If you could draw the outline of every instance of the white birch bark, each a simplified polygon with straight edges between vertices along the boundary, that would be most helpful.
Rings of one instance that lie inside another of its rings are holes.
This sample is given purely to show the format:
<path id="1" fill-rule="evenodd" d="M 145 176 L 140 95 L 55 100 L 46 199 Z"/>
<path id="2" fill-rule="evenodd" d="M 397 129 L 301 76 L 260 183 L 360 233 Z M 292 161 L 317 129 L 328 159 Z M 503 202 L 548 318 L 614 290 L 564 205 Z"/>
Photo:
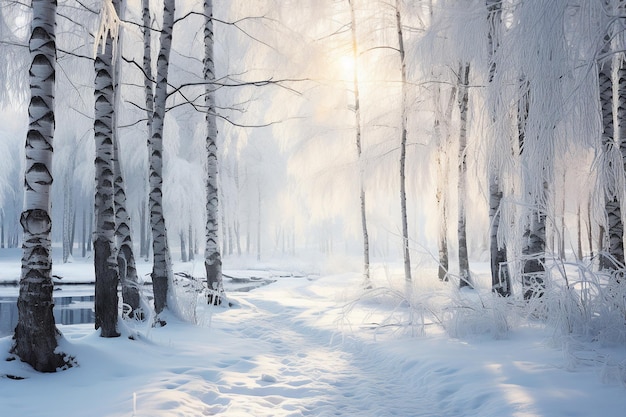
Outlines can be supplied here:
<path id="1" fill-rule="evenodd" d="M 140 312 L 141 305 L 138 278 L 135 260 L 131 229 L 131 220 L 126 208 L 127 202 L 124 180 L 120 163 L 118 139 L 114 137 L 114 196 L 115 216 L 116 226 L 115 233 L 117 248 L 117 261 L 122 292 L 122 297 L 123 303 L 130 309 L 127 313 L 128 317 L 133 318 L 143 318 L 143 313 Z"/>
<path id="2" fill-rule="evenodd" d="M 72 182 L 73 176 L 73 162 L 71 168 L 67 166 L 64 178 L 63 201 L 63 210 L 62 239 L 63 237 L 62 246 L 62 262 L 67 264 L 71 253 L 72 216 L 73 211 L 72 202 L 72 196 L 73 186 Z"/>
<path id="3" fill-rule="evenodd" d="M 614 120 L 614 96 L 613 65 L 616 60 L 610 58 L 599 64 L 598 72 L 599 92 L 602 120 L 602 134 L 601 139 L 605 168 L 605 206 L 606 226 L 605 235 L 601 246 L 602 250 L 600 258 L 600 269 L 607 270 L 615 270 L 623 266 L 624 262 L 623 231 L 623 225 L 621 217 L 621 210 L 620 193 L 618 189 L 615 172 L 623 163 L 618 163 L 617 158 L 618 147 L 616 141 L 616 132 Z M 607 44 L 606 50 L 610 41 L 608 36 L 604 39 Z"/>
<path id="4" fill-rule="evenodd" d="M 168 305 L 169 285 L 172 277 L 170 256 L 165 219 L 163 211 L 163 142 L 164 124 L 167 95 L 167 82 L 175 9 L 175 0 L 164 0 L 163 23 L 160 38 L 160 49 L 157 61 L 157 74 L 155 94 L 152 132 L 149 142 L 149 158 L 150 172 L 149 177 L 150 191 L 149 196 L 151 225 L 153 244 L 153 266 L 152 277 L 154 296 L 154 305 L 157 315 L 163 311 Z"/>
<path id="5" fill-rule="evenodd" d="M 396 27 L 398 36 L 398 40 L 401 69 L 401 79 L 402 83 L 401 90 L 402 97 L 401 110 L 401 129 L 400 152 L 400 195 L 401 215 L 404 263 L 405 281 L 412 281 L 411 272 L 411 268 L 409 238 L 407 214 L 406 189 L 406 157 L 407 131 L 408 106 L 407 89 L 407 76 L 403 33 L 400 6 L 400 0 L 396 0 L 395 8 L 396 16 Z"/>
<path id="6" fill-rule="evenodd" d="M 617 169 L 624 170 L 619 174 L 623 175 L 626 170 L 626 91 L 626 68 L 622 58 L 620 61 L 620 66 L 618 70 L 618 87 L 617 118 L 619 122 L 619 147 L 622 157 L 622 165 Z M 626 265 L 625 261 L 624 240 L 624 226 L 622 214 L 624 201 L 624 189 L 621 187 L 622 193 L 619 194 L 620 204 L 620 212 L 610 232 L 611 240 L 611 252 L 619 267 L 623 269 Z"/>
<path id="7" fill-rule="evenodd" d="M 436 195 L 437 209 L 439 217 L 438 240 L 438 277 L 440 281 L 446 281 L 449 267 L 447 235 L 447 196 L 446 189 L 448 177 L 447 170 L 446 146 L 443 142 L 443 138 L 441 130 L 440 99 L 441 93 L 441 89 L 438 85 L 433 96 L 434 118 L 433 129 L 435 142 L 437 145 L 437 178 Z"/>
<path id="8" fill-rule="evenodd" d="M 118 295 L 117 290 L 119 275 L 116 256 L 115 235 L 114 178 L 114 120 L 115 88 L 113 80 L 113 41 L 110 31 L 105 30 L 102 41 L 103 47 L 96 45 L 98 51 L 95 61 L 95 96 L 94 133 L 96 154 L 95 161 L 95 181 L 96 185 L 95 200 L 96 229 L 93 237 L 94 245 L 95 291 L 95 328 L 100 330 L 100 337 L 118 337 L 117 325 L 118 317 Z M 116 13 L 119 9 L 119 0 L 113 0 L 113 6 Z M 107 7 L 106 2 L 103 6 L 103 13 L 112 13 L 112 10 L 105 11 Z"/>
<path id="9" fill-rule="evenodd" d="M 443 113 L 440 108 L 441 90 L 440 86 L 437 86 L 433 98 L 433 106 L 435 110 L 433 127 L 435 143 L 437 144 L 437 180 L 436 197 L 439 219 L 438 256 L 439 257 L 438 276 L 439 280 L 444 281 L 448 280 L 449 263 L 448 244 L 448 214 L 447 210 L 448 198 L 447 188 L 448 186 L 448 170 L 449 160 L 447 151 L 450 144 L 450 131 L 449 126 L 456 97 L 457 89 L 454 85 L 451 90 L 448 102 Z M 442 129 L 442 123 L 446 130 Z"/>
<path id="10" fill-rule="evenodd" d="M 492 286 L 492 292 L 505 297 L 512 295 L 511 281 L 507 258 L 507 247 L 505 241 L 500 242 L 498 238 L 501 217 L 503 193 L 501 181 L 501 167 L 492 161 L 488 168 L 489 194 L 490 240 L 490 251 Z M 499 39 L 498 35 L 501 25 L 501 0 L 486 0 L 488 19 L 488 53 L 490 58 L 488 80 L 492 88 L 496 70 L 496 64 L 494 56 L 499 46 Z M 496 109 L 494 103 L 490 107 L 491 122 L 496 122 Z"/>
<path id="11" fill-rule="evenodd" d="M 467 245 L 466 222 L 465 203 L 466 205 L 466 185 L 467 169 L 466 165 L 467 151 L 467 116 L 469 95 L 468 89 L 470 68 L 470 64 L 466 63 L 459 67 L 458 84 L 459 93 L 458 102 L 460 113 L 459 156 L 458 200 L 458 252 L 460 287 L 472 287 L 469 265 L 469 261 Z"/>
<path id="12" fill-rule="evenodd" d="M 218 189 L 217 130 L 215 100 L 215 88 L 214 84 L 215 78 L 213 16 L 213 0 L 204 0 L 205 23 L 204 32 L 204 45 L 205 49 L 204 62 L 205 99 L 207 130 L 206 144 L 207 162 L 206 193 L 207 191 L 206 214 L 205 267 L 207 280 L 208 298 L 208 303 L 214 305 L 221 304 L 223 295 L 222 270 L 222 263 L 219 242 L 218 208 L 219 206 Z"/>
<path id="13" fill-rule="evenodd" d="M 151 40 L 151 29 L 150 0 L 142 0 L 143 45 L 144 48 L 143 53 L 142 67 L 144 74 L 144 90 L 146 114 L 146 124 L 148 145 L 152 137 L 153 127 L 154 103 L 154 87 L 152 67 Z M 150 221 L 150 215 L 146 216 L 146 211 L 149 211 L 149 200 L 142 204 L 141 223 L 141 238 L 140 255 L 147 259 L 149 258 L 151 241 L 151 235 L 148 231 Z M 148 210 L 145 209 L 148 205 Z"/>
<path id="14" fill-rule="evenodd" d="M 13 352 L 37 371 L 53 372 L 66 363 L 62 354 L 56 351 L 60 334 L 55 325 L 53 310 L 51 267 L 52 267 L 50 234 L 51 230 L 50 205 L 50 192 L 52 181 L 53 138 L 55 125 L 54 112 L 56 47 L 55 40 L 56 1 L 32 0 L 33 15 L 29 43 L 31 62 L 29 74 L 31 97 L 29 105 L 29 127 L 26 139 L 25 152 L 26 158 L 24 208 L 20 220 L 23 230 L 23 253 L 19 295 L 17 303 L 18 309 L 18 323 L 15 330 Z"/>
<path id="15" fill-rule="evenodd" d="M 532 186 L 528 184 L 531 179 L 527 175 L 523 179 L 524 194 L 528 200 L 526 204 L 530 207 L 529 217 L 523 233 L 522 256 L 523 260 L 522 275 L 522 292 L 525 300 L 542 297 L 545 290 L 545 265 L 546 229 L 545 225 L 546 217 L 545 209 L 541 206 L 541 200 L 545 198 L 547 191 L 547 183 L 544 178 L 542 188 L 543 196 L 538 196 L 529 190 Z M 530 158 L 525 150 L 526 143 L 526 130 L 530 109 L 531 84 L 527 81 L 521 80 L 521 94 L 518 104 L 518 130 L 520 155 L 525 173 L 529 173 L 531 164 Z"/>
<path id="16" fill-rule="evenodd" d="M 124 304 L 129 310 L 125 313 L 130 318 L 143 318 L 143 314 L 140 310 L 141 305 L 137 271 L 136 268 L 131 228 L 131 220 L 127 208 L 126 190 L 119 152 L 119 135 L 117 131 L 117 119 L 114 114 L 113 162 L 114 170 L 114 196 L 115 218 L 116 227 L 115 232 L 119 278 L 122 290 L 122 299 Z M 115 110 L 121 109 L 121 96 L 119 88 L 121 77 L 121 59 L 115 59 L 113 76 L 115 96 Z M 124 21 L 125 4 L 119 0 L 119 18 Z M 124 33 L 121 29 L 117 41 L 117 51 L 121 51 Z"/>
<path id="17" fill-rule="evenodd" d="M 621 185 L 618 189 L 622 190 L 618 195 L 620 202 L 620 214 L 614 227 L 615 229 L 610 231 L 611 241 L 611 250 L 616 262 L 621 269 L 626 268 L 624 246 L 624 226 L 622 214 L 625 196 L 624 187 L 624 176 L 626 172 L 626 61 L 626 55 L 621 51 L 616 57 L 617 65 L 617 71 L 615 71 L 615 88 L 613 89 L 616 102 L 613 107 L 616 111 L 617 127 L 616 137 L 621 156 L 621 164 L 617 167 Z M 617 9 L 620 16 L 623 16 L 626 11 L 626 3 L 622 1 L 617 2 Z M 619 49 L 623 51 L 624 39 L 623 33 L 618 38 Z M 619 29 L 623 31 L 623 24 Z"/>
<path id="18" fill-rule="evenodd" d="M 359 86 L 359 78 L 358 74 L 359 70 L 358 61 L 358 47 L 356 31 L 356 24 L 354 0 L 348 0 L 351 14 L 351 29 L 352 43 L 353 63 L 353 87 L 354 101 L 355 123 L 355 138 L 359 170 L 360 204 L 361 224 L 363 239 L 363 262 L 364 274 L 363 288 L 371 288 L 370 265 L 369 236 L 368 232 L 366 210 L 366 196 L 364 186 L 364 164 L 362 160 L 361 121 Z"/>

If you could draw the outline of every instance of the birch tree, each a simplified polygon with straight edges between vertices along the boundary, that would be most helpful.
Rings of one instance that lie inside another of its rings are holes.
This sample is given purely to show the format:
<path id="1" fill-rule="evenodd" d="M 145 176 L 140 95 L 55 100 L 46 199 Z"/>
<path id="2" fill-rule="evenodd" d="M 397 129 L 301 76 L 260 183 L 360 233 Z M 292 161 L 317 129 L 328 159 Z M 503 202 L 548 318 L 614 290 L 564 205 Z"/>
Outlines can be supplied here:
<path id="1" fill-rule="evenodd" d="M 206 189 L 207 196 L 206 209 L 206 224 L 205 265 L 208 294 L 208 304 L 221 305 L 223 292 L 222 275 L 222 264 L 218 236 L 218 208 L 219 204 L 218 195 L 217 138 L 216 110 L 215 105 L 215 68 L 214 59 L 213 0 L 204 0 L 204 7 L 205 22 L 204 31 L 204 45 L 205 49 L 204 62 L 205 99 L 207 130 L 206 144 L 207 160 Z"/>
<path id="2" fill-rule="evenodd" d="M 612 93 L 613 85 L 611 81 L 612 66 L 610 59 L 599 65 L 598 77 L 603 125 L 602 132 L 602 150 L 605 161 L 605 169 L 608 174 L 607 182 L 605 186 L 605 200 L 604 209 L 606 220 L 605 238 L 602 244 L 603 250 L 600 257 L 600 269 L 615 270 L 624 265 L 623 226 L 619 194 L 614 173 L 621 165 L 617 158 L 618 148 L 614 137 L 615 133 L 612 108 L 613 104 Z"/>
<path id="3" fill-rule="evenodd" d="M 521 3 L 516 6 L 516 24 L 510 29 L 513 33 L 518 50 L 512 52 L 517 56 L 513 58 L 514 65 L 509 65 L 510 79 L 515 81 L 514 93 L 516 97 L 510 102 L 517 110 L 517 128 L 519 139 L 519 159 L 521 167 L 520 189 L 523 203 L 521 207 L 522 291 L 525 300 L 541 298 L 545 292 L 548 275 L 545 271 L 546 251 L 546 222 L 555 183 L 554 178 L 555 154 L 565 154 L 564 145 L 566 141 L 559 134 L 568 106 L 564 89 L 567 78 L 563 76 L 565 63 L 571 58 L 565 29 L 571 11 L 567 2 L 543 2 L 537 4 Z M 507 65 L 506 59 L 501 59 L 500 64 Z"/>
<path id="4" fill-rule="evenodd" d="M 448 201 L 447 191 L 448 183 L 448 168 L 449 164 L 447 150 L 449 146 L 450 133 L 449 128 L 449 121 L 451 117 L 456 97 L 456 87 L 452 88 L 450 94 L 445 110 L 440 109 L 440 104 L 442 93 L 441 87 L 437 86 L 433 98 L 433 105 L 435 110 L 433 128 L 434 138 L 437 145 L 437 182 L 436 191 L 437 211 L 439 215 L 438 240 L 438 277 L 440 281 L 448 281 L 449 260 L 448 253 L 448 211 L 447 207 Z M 441 127 L 443 122 L 445 130 Z"/>
<path id="5" fill-rule="evenodd" d="M 489 195 L 490 241 L 490 249 L 492 288 L 493 292 L 501 296 L 511 296 L 511 282 L 507 259 L 507 250 L 506 241 L 499 241 L 499 236 L 503 192 L 501 174 L 501 166 L 496 162 L 499 157 L 495 148 L 491 155 L 493 159 L 488 167 Z M 489 70 L 488 79 L 491 89 L 497 88 L 493 83 L 496 71 L 496 61 L 494 56 L 499 46 L 499 33 L 501 29 L 501 0 L 486 0 L 488 28 L 488 42 Z M 491 103 L 490 108 L 490 120 L 495 126 L 496 120 L 496 103 Z"/>
<path id="6" fill-rule="evenodd" d="M 140 295 L 137 271 L 135 261 L 131 228 L 131 220 L 126 207 L 127 200 L 124 181 L 120 164 L 118 139 L 116 135 L 114 138 L 113 160 L 114 172 L 114 197 L 115 219 L 116 226 L 115 233 L 117 249 L 117 262 L 122 292 L 123 303 L 129 307 L 128 317 L 135 318 L 142 318 L 143 314 L 140 311 Z"/>
<path id="7" fill-rule="evenodd" d="M 152 120 L 152 130 L 148 145 L 149 151 L 149 178 L 150 190 L 149 197 L 151 226 L 153 241 L 153 264 L 152 277 L 154 296 L 154 307 L 158 316 L 168 305 L 168 288 L 172 278 L 171 261 L 165 219 L 163 211 L 163 137 L 167 95 L 169 59 L 171 48 L 175 9 L 175 0 L 165 0 L 164 5 L 162 30 L 160 36 L 160 48 L 157 60 L 157 75 L 154 102 L 154 110 Z"/>
<path id="8" fill-rule="evenodd" d="M 116 254 L 115 235 L 116 225 L 114 199 L 114 122 L 115 88 L 113 77 L 113 46 L 117 33 L 119 0 L 112 0 L 103 2 L 101 14 L 101 28 L 96 37 L 97 52 L 95 62 L 95 102 L 94 135 L 96 148 L 95 169 L 96 182 L 95 203 L 96 226 L 93 238 L 95 277 L 95 328 L 100 329 L 101 337 L 118 337 L 117 323 L 118 319 L 118 294 L 117 290 L 119 275 Z"/>
<path id="9" fill-rule="evenodd" d="M 146 124 L 148 145 L 152 137 L 153 129 L 154 101 L 154 86 L 152 66 L 151 37 L 152 32 L 150 11 L 150 0 L 142 0 L 143 47 L 142 68 L 144 75 L 144 92 L 146 115 Z M 141 209 L 140 246 L 140 255 L 147 259 L 149 258 L 151 239 L 150 240 L 151 233 L 147 232 L 151 227 L 151 219 L 149 205 L 149 197 L 147 203 L 143 204 Z"/>
<path id="10" fill-rule="evenodd" d="M 604 170 L 605 196 L 604 210 L 606 226 L 600 259 L 600 269 L 609 270 L 615 270 L 624 267 L 624 252 L 623 235 L 624 229 L 622 219 L 623 172 L 622 168 L 626 162 L 626 141 L 623 135 L 626 130 L 626 125 L 620 117 L 624 115 L 625 85 L 626 87 L 624 60 L 622 53 L 616 53 L 617 45 L 617 39 L 621 38 L 617 32 L 617 26 L 614 22 L 608 26 L 601 52 L 601 58 L 597 64 L 598 68 L 599 95 L 602 120 L 601 144 Z M 604 5 L 608 13 L 614 10 L 612 1 L 606 0 Z M 618 124 L 616 129 L 616 120 Z"/>
<path id="11" fill-rule="evenodd" d="M 31 35 L 29 41 L 31 63 L 29 72 L 31 97 L 28 107 L 29 113 L 29 125 L 25 148 L 26 163 L 24 180 L 25 190 L 24 210 L 19 218 L 23 229 L 23 245 L 22 268 L 18 301 L 18 322 L 15 330 L 14 343 L 12 350 L 22 360 L 40 372 L 53 372 L 67 364 L 63 354 L 57 350 L 61 335 L 56 327 L 53 312 L 53 306 L 51 270 L 52 265 L 51 246 L 50 190 L 52 182 L 53 137 L 55 124 L 54 111 L 56 50 L 55 35 L 56 1 L 42 0 L 32 0 L 32 10 Z"/>
<path id="12" fill-rule="evenodd" d="M 531 173 L 531 165 L 535 164 L 530 159 L 529 153 L 526 149 L 527 145 L 527 126 L 529 117 L 531 98 L 531 83 L 522 79 L 520 88 L 521 92 L 517 107 L 518 111 L 517 121 L 518 125 L 518 135 L 520 155 L 522 162 L 523 187 L 528 206 L 526 223 L 524 227 L 522 247 L 522 290 L 524 299 L 528 300 L 541 296 L 545 287 L 545 248 L 546 236 L 545 225 L 546 215 L 545 206 L 541 205 L 542 198 L 531 191 L 532 187 L 528 184 L 531 180 L 530 176 L 538 173 Z M 547 186 L 544 179 L 544 191 Z M 540 177 L 543 178 L 543 172 L 540 172 Z"/>
<path id="13" fill-rule="evenodd" d="M 364 185 L 364 164 L 362 160 L 361 121 L 359 86 L 359 71 L 358 58 L 359 56 L 358 49 L 354 0 L 348 0 L 351 17 L 351 34 L 352 46 L 353 68 L 353 87 L 354 103 L 355 125 L 355 138 L 359 170 L 360 204 L 361 224 L 363 239 L 363 256 L 364 278 L 363 286 L 366 288 L 371 288 L 370 267 L 370 259 L 369 240 L 366 211 L 366 197 Z"/>
<path id="14" fill-rule="evenodd" d="M 459 67 L 458 80 L 458 104 L 460 112 L 460 121 L 458 167 L 459 174 L 458 183 L 458 257 L 459 267 L 460 287 L 472 287 L 472 284 L 469 267 L 469 258 L 467 246 L 466 217 L 465 204 L 466 206 L 466 185 L 467 169 L 466 165 L 467 157 L 467 126 L 469 94 L 469 85 L 470 63 L 465 63 Z"/>
<path id="15" fill-rule="evenodd" d="M 395 8 L 396 20 L 396 26 L 398 38 L 398 49 L 400 57 L 401 73 L 401 113 L 401 129 L 400 152 L 400 193 L 401 215 L 403 246 L 404 265 L 405 281 L 411 281 L 411 268 L 407 212 L 406 189 L 406 155 L 407 133 L 408 104 L 407 91 L 407 77 L 404 42 L 400 5 L 400 0 L 396 0 Z"/>
<path id="16" fill-rule="evenodd" d="M 131 219 L 127 209 L 126 189 L 119 151 L 119 137 L 116 114 L 114 113 L 113 147 L 114 189 L 115 229 L 115 242 L 117 249 L 117 263 L 122 292 L 123 303 L 129 308 L 128 317 L 133 318 L 144 318 L 140 310 L 140 295 L 131 229 Z M 114 96 L 115 109 L 119 111 L 122 101 L 120 87 L 120 81 L 122 76 L 121 67 L 122 59 L 116 59 L 114 63 Z M 119 4 L 119 18 L 124 21 L 125 5 L 122 0 L 118 0 Z M 117 50 L 121 52 L 122 48 L 123 31 L 120 31 L 117 41 Z"/>

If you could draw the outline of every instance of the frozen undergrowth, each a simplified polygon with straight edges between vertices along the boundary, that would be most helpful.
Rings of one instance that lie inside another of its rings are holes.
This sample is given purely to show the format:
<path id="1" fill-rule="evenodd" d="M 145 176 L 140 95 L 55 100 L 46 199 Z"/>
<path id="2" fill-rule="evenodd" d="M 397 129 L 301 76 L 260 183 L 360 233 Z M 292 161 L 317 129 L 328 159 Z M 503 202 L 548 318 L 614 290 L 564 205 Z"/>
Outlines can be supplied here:
<path id="1" fill-rule="evenodd" d="M 515 284 L 513 297 L 498 297 L 491 292 L 488 271 L 474 272 L 475 289 L 458 289 L 458 280 L 451 274 L 449 282 L 434 281 L 432 271 L 422 271 L 412 283 L 406 283 L 400 273 L 394 273 L 393 268 L 383 264 L 375 273 L 375 288 L 349 294 L 338 324 L 346 331 L 358 327 L 370 329 L 375 337 L 383 335 L 395 337 L 419 337 L 444 331 L 450 337 L 465 340 L 479 340 L 486 337 L 497 340 L 509 338 L 512 334 L 523 329 L 530 329 L 545 334 L 546 343 L 563 351 L 565 367 L 569 369 L 584 366 L 599 367 L 602 381 L 626 384 L 626 286 L 617 282 L 623 279 L 623 271 L 612 274 L 595 271 L 591 262 L 558 262 L 548 264 L 545 293 L 540 297 L 523 301 L 519 280 Z"/>

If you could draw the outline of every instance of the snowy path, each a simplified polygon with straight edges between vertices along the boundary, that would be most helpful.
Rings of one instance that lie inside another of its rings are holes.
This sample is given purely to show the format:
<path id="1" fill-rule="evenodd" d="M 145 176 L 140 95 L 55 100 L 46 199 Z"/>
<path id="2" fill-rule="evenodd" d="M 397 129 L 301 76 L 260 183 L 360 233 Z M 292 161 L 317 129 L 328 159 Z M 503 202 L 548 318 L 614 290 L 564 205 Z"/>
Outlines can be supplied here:
<path id="1" fill-rule="evenodd" d="M 247 294 L 240 311 L 235 310 L 237 323 L 232 322 L 222 329 L 241 344 L 237 349 L 239 356 L 231 355 L 217 361 L 216 366 L 220 369 L 214 381 L 222 407 L 212 407 L 212 412 L 236 416 L 404 416 L 450 416 L 473 415 L 485 402 L 487 394 L 459 402 L 449 401 L 450 397 L 460 389 L 461 382 L 454 382 L 457 369 L 420 363 L 414 359 L 409 361 L 382 352 L 373 345 L 351 337 L 345 339 L 336 330 L 337 304 L 329 303 L 328 297 L 318 297 L 307 288 L 296 284 L 287 287 L 280 301 L 276 299 L 276 289 L 271 292 L 275 299 L 265 299 L 263 290 Z M 427 389 L 431 378 L 439 379 L 434 390 Z"/>
<path id="2" fill-rule="evenodd" d="M 351 416 L 403 416 L 418 415 L 417 410 L 432 408 L 433 404 L 426 404 L 420 393 L 421 388 L 408 381 L 401 369 L 389 369 L 387 364 L 359 349 L 357 341 L 331 343 L 332 334 L 307 327 L 306 323 L 297 317 L 304 311 L 296 307 L 284 307 L 270 301 L 257 303 L 254 318 L 244 323 L 242 328 L 233 330 L 234 336 L 250 348 L 250 356 L 222 361 L 217 365 L 222 368 L 217 384 L 223 392 L 223 398 L 229 399 L 229 411 L 236 415 L 240 412 L 256 415 Z M 284 414 L 279 413 L 277 409 L 281 409 Z"/>

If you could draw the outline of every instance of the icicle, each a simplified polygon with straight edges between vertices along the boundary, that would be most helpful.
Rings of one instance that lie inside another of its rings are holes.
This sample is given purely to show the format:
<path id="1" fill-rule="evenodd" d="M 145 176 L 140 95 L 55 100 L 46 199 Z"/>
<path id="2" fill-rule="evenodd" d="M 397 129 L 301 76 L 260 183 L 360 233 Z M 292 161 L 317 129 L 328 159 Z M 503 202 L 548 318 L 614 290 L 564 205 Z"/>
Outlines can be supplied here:
<path id="1" fill-rule="evenodd" d="M 106 45 L 106 40 L 109 36 L 113 41 L 113 56 L 115 60 L 117 42 L 115 42 L 118 37 L 121 23 L 113 4 L 113 0 L 104 0 L 99 15 L 100 22 L 96 33 L 94 36 L 94 47 L 93 56 L 95 57 L 98 52 L 98 47 L 102 48 L 100 53 L 104 53 Z"/>

